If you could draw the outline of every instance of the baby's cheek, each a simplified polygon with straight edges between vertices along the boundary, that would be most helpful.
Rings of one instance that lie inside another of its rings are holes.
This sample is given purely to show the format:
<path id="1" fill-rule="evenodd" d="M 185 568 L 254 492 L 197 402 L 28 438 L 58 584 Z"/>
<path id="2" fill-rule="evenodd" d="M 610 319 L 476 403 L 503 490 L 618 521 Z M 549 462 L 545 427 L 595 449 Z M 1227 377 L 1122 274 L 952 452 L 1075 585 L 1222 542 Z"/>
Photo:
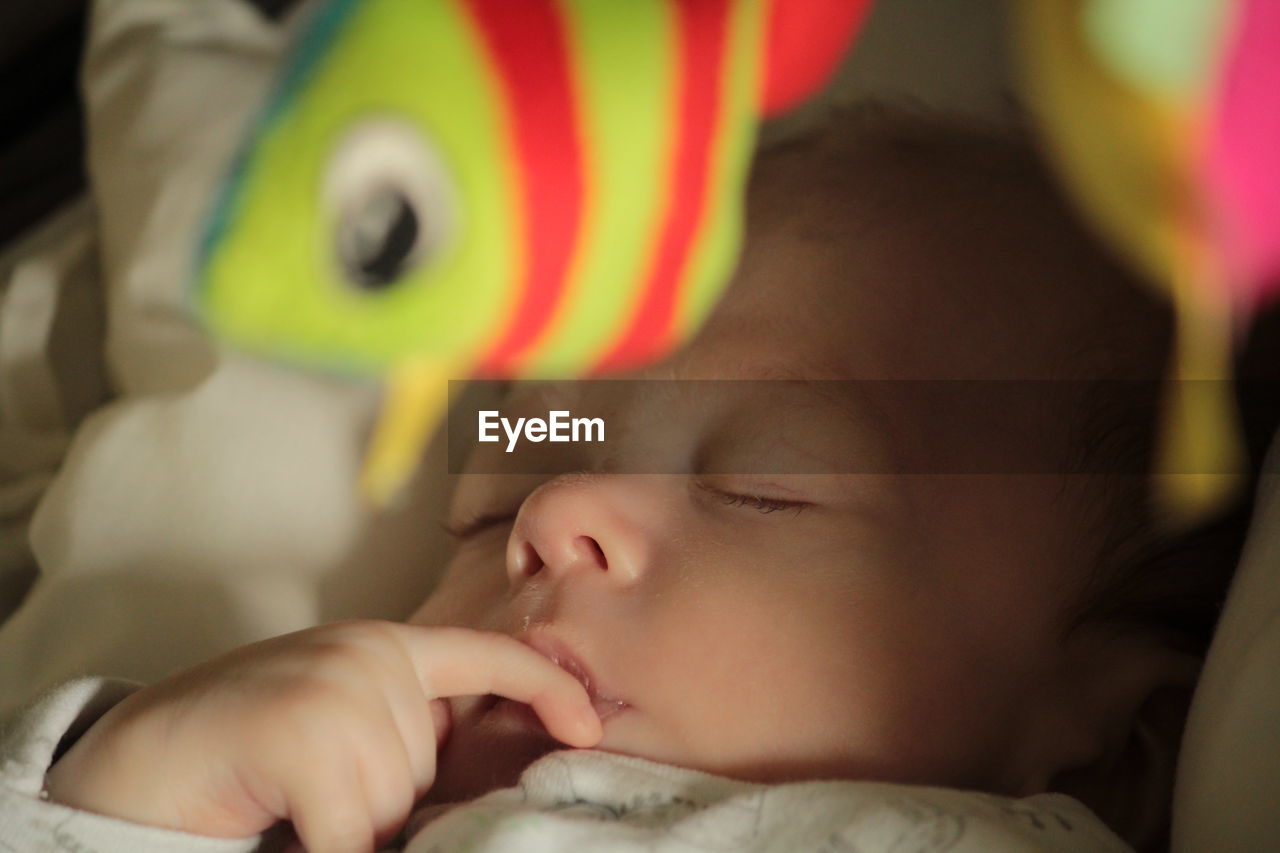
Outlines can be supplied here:
<path id="1" fill-rule="evenodd" d="M 916 621 L 910 601 L 871 595 L 867 588 L 855 597 L 829 589 L 801 591 L 778 585 L 762 589 L 747 582 L 731 590 L 721 589 L 713 601 L 688 588 L 680 607 L 673 608 L 661 629 L 646 634 L 664 639 L 649 650 L 670 669 L 655 687 L 662 691 L 685 740 L 703 761 L 724 763 L 703 768 L 767 779 L 770 774 L 878 778 L 906 781 L 928 780 L 939 755 L 946 755 L 954 707 L 947 696 L 958 680 L 939 656 L 939 646 Z"/>
<path id="2" fill-rule="evenodd" d="M 833 688 L 839 689 L 829 663 L 829 639 L 822 631 L 815 631 L 801 608 L 791 607 L 777 597 L 725 591 L 712 600 L 698 594 L 697 587 L 688 588 L 680 605 L 665 613 L 662 624 L 646 632 L 652 666 L 665 668 L 664 676 L 653 679 L 653 688 L 669 706 L 688 738 L 718 754 L 744 753 L 826 713 L 825 701 Z"/>
<path id="3" fill-rule="evenodd" d="M 902 782 L 986 788 L 990 786 L 992 761 L 1006 755 L 1016 735 L 1012 712 L 1017 706 L 1016 679 L 997 664 L 998 653 L 986 648 L 962 628 L 947 631 L 945 621 L 932 619 L 919 623 L 914 631 L 904 631 L 889 637 L 880 653 L 884 665 L 872 677 L 881 700 L 873 741 L 879 744 L 886 764 L 885 779 Z"/>

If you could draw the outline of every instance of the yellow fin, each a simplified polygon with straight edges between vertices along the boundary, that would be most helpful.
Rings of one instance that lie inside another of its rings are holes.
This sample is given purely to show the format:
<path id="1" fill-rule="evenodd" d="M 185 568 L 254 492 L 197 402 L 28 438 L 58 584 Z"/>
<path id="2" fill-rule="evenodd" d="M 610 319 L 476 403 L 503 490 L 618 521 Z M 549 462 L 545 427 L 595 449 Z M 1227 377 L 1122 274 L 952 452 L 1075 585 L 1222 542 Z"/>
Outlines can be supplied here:
<path id="1" fill-rule="evenodd" d="M 1207 519 L 1225 507 L 1243 485 L 1246 466 L 1232 383 L 1230 318 L 1222 306 L 1206 301 L 1188 306 L 1193 294 L 1187 281 L 1176 281 L 1173 291 L 1178 316 L 1175 359 L 1163 406 L 1163 422 L 1155 463 L 1155 489 L 1156 511 L 1169 529 L 1185 529 Z"/>
<path id="2" fill-rule="evenodd" d="M 381 412 L 370 443 L 361 476 L 360 488 L 363 495 L 379 507 L 386 507 L 399 495 L 415 471 L 423 450 L 433 430 L 447 411 L 449 400 L 449 369 L 434 360 L 412 359 L 397 366 L 390 376 Z"/>

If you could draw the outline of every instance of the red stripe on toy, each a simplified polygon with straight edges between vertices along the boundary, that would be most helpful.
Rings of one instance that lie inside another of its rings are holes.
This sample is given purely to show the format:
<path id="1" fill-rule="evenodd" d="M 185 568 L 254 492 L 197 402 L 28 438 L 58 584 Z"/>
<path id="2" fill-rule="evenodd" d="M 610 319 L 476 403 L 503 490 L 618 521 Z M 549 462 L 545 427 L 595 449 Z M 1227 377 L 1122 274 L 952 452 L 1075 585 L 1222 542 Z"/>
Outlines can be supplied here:
<path id="1" fill-rule="evenodd" d="M 480 375 L 509 374 L 554 313 L 580 233 L 584 190 L 584 165 L 566 29 L 555 0 L 464 0 L 498 71 L 509 111 L 509 123 L 520 184 L 515 190 L 521 223 L 524 265 L 509 323 L 481 360 Z"/>
<path id="2" fill-rule="evenodd" d="M 598 363 L 595 372 L 614 371 L 640 365 L 666 353 L 673 343 L 675 314 L 680 287 L 685 278 L 693 247 L 702 233 L 708 214 L 713 146 L 721 126 L 724 104 L 722 93 L 731 0 L 674 0 L 678 39 L 675 77 L 679 86 L 671 125 L 676 128 L 666 186 L 668 195 L 651 267 L 646 275 L 640 303 L 620 338 Z"/>
<path id="3" fill-rule="evenodd" d="M 767 22 L 761 108 L 764 116 L 773 116 L 792 108 L 823 87 L 839 66 L 865 19 L 872 0 L 770 0 Z"/>

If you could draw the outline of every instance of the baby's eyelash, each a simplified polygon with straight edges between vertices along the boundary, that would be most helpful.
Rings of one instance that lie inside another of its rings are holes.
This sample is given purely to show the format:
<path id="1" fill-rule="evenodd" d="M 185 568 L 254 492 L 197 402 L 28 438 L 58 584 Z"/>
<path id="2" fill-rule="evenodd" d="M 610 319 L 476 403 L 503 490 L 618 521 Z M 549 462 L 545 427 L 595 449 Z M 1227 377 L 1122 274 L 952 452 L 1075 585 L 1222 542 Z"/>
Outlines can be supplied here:
<path id="1" fill-rule="evenodd" d="M 813 505 L 809 501 L 785 499 L 754 494 L 734 492 L 719 488 L 707 483 L 699 482 L 699 487 L 716 497 L 726 506 L 751 508 L 763 514 L 769 514 L 780 511 L 789 510 L 798 514 Z"/>
<path id="2" fill-rule="evenodd" d="M 792 501 L 772 498 L 756 495 L 721 492 L 720 495 L 724 504 L 730 506 L 751 508 L 763 514 L 768 514 L 784 510 L 791 510 L 798 514 L 809 506 L 808 502 Z"/>
<path id="3" fill-rule="evenodd" d="M 699 487 L 715 496 L 725 506 L 749 508 L 763 514 L 770 514 L 781 511 L 790 510 L 797 515 L 813 505 L 809 501 L 785 499 L 754 494 L 731 492 L 700 482 Z M 482 513 L 454 522 L 442 522 L 443 529 L 453 539 L 460 542 L 468 540 L 493 527 L 513 522 L 517 514 L 515 510 Z"/>

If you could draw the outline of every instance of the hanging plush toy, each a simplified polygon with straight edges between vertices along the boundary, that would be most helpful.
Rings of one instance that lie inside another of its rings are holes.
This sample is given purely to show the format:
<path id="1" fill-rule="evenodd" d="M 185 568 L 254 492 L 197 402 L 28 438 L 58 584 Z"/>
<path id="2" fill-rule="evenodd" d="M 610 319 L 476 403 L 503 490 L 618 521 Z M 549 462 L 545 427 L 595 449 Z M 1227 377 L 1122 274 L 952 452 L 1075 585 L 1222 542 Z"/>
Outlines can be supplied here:
<path id="1" fill-rule="evenodd" d="M 1280 290 L 1280 1 L 1262 0 L 1020 0 L 1012 5 L 1018 20 L 1028 105 L 1037 113 L 1067 185 L 1106 237 L 1172 298 L 1178 316 L 1177 346 L 1160 463 L 1165 506 L 1175 522 L 1195 520 L 1219 505 L 1235 486 L 1228 474 L 1239 467 L 1240 455 L 1229 385 L 1233 338 L 1247 328 L 1249 318 Z"/>
<path id="2" fill-rule="evenodd" d="M 366 462 L 364 487 L 378 501 L 392 497 L 414 468 L 423 442 L 447 405 L 447 380 L 479 376 L 522 378 L 586 376 L 656 360 L 690 336 L 716 301 L 735 263 L 740 239 L 745 176 L 760 116 L 783 109 L 820 86 L 839 62 L 870 0 L 325 0 L 301 37 L 267 110 L 242 150 L 201 249 L 195 302 L 213 331 L 243 348 L 308 367 L 378 378 L 386 382 L 386 404 Z"/>

